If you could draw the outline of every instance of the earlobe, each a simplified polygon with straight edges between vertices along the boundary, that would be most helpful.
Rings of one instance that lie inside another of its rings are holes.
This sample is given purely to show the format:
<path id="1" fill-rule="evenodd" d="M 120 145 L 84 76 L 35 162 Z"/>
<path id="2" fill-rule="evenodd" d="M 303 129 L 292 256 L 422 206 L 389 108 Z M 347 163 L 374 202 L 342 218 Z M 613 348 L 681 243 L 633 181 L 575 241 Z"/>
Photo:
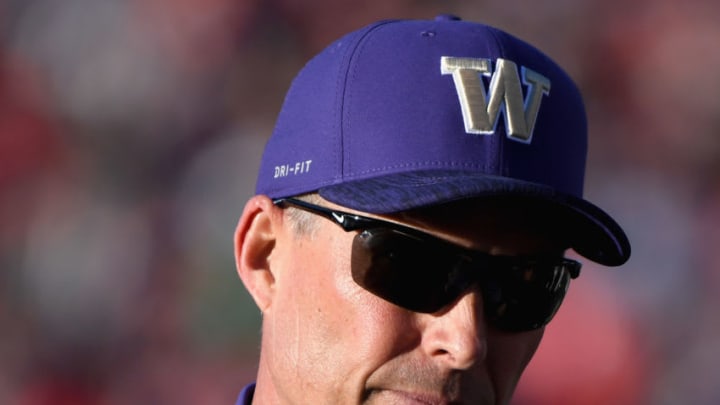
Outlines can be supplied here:
<path id="1" fill-rule="evenodd" d="M 253 298 L 260 310 L 264 312 L 272 303 L 275 281 L 275 276 L 272 270 L 271 261 L 272 254 L 275 248 L 276 236 L 276 220 L 275 207 L 269 197 L 258 195 L 251 198 L 246 205 L 235 232 L 234 243 L 236 264 L 238 273 L 246 288 Z"/>

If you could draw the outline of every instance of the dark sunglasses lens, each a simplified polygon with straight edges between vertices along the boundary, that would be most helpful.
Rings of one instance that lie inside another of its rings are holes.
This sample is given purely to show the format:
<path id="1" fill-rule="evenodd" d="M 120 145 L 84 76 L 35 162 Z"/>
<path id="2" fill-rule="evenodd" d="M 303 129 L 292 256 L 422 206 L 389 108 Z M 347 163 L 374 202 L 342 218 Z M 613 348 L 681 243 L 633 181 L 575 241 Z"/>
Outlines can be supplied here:
<path id="1" fill-rule="evenodd" d="M 570 274 L 566 268 L 556 260 L 534 261 L 523 264 L 510 265 L 493 269 L 482 282 L 482 287 L 486 316 L 489 323 L 502 330 L 516 332 L 534 330 L 547 324 L 554 316 L 561 304 L 568 288 L 570 279 Z"/>
<path id="2" fill-rule="evenodd" d="M 437 311 L 451 302 L 459 295 L 457 290 L 462 287 L 458 279 L 453 279 L 448 270 L 449 262 L 455 259 L 439 246 L 435 246 L 417 237 L 389 229 L 371 229 L 358 234 L 354 240 L 352 254 L 352 275 L 355 282 L 365 289 L 382 298 L 399 306 L 413 311 L 429 313 Z"/>
<path id="3" fill-rule="evenodd" d="M 354 238 L 352 253 L 352 277 L 356 283 L 370 292 L 396 305 L 415 312 L 432 313 L 445 307 L 478 282 L 481 286 L 487 322 L 499 330 L 514 332 L 534 330 L 547 324 L 556 313 L 566 293 L 571 277 L 564 259 L 553 258 L 543 259 L 485 257 L 481 255 L 467 257 L 441 243 L 435 243 L 396 230 L 380 228 L 363 231 Z"/>

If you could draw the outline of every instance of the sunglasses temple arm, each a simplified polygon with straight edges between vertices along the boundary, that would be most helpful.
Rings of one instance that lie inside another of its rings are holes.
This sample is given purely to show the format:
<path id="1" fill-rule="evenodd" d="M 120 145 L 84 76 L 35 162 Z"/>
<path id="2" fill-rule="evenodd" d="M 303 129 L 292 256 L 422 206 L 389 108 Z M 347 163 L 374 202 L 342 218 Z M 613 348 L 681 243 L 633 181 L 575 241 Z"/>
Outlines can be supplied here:
<path id="1" fill-rule="evenodd" d="M 347 232 L 365 228 L 370 222 L 364 218 L 356 215 L 341 211 L 334 210 L 293 198 L 281 198 L 279 199 L 273 200 L 273 204 L 280 206 L 291 206 L 301 210 L 319 215 L 334 222 L 343 228 Z"/>

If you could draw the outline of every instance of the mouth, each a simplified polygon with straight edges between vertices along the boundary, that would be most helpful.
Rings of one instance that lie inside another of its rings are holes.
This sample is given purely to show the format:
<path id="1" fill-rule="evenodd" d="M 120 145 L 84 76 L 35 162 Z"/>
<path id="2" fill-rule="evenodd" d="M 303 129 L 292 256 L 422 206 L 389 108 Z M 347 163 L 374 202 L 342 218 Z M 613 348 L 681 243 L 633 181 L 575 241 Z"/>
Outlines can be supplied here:
<path id="1" fill-rule="evenodd" d="M 383 390 L 375 391 L 372 396 L 376 396 L 380 403 L 388 403 L 402 405 L 460 405 L 460 402 L 454 401 L 447 397 L 439 394 L 419 392 L 400 391 L 400 390 L 387 389 Z"/>

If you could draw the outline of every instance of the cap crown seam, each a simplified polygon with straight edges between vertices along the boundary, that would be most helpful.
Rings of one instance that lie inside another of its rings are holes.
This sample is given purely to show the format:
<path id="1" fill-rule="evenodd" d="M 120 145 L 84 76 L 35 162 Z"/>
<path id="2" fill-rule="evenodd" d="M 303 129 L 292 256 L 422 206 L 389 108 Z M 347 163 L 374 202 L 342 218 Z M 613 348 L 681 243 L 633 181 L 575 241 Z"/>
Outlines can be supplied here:
<path id="1" fill-rule="evenodd" d="M 348 58 L 346 70 L 344 75 L 338 75 L 345 78 L 339 90 L 343 93 L 340 97 L 341 101 L 340 114 L 340 127 L 339 129 L 341 146 L 340 151 L 341 155 L 340 160 L 340 170 L 336 180 L 341 180 L 345 178 L 347 172 L 353 172 L 349 166 L 351 163 L 348 155 L 346 151 L 352 148 L 352 139 L 346 139 L 346 133 L 350 133 L 351 124 L 349 119 L 345 121 L 346 106 L 350 104 L 352 96 L 348 91 L 348 83 L 354 83 L 357 72 L 355 61 L 360 59 L 371 34 L 378 29 L 389 24 L 398 22 L 398 20 L 385 20 L 377 23 L 367 29 L 356 42 L 355 46 L 350 50 Z"/>

